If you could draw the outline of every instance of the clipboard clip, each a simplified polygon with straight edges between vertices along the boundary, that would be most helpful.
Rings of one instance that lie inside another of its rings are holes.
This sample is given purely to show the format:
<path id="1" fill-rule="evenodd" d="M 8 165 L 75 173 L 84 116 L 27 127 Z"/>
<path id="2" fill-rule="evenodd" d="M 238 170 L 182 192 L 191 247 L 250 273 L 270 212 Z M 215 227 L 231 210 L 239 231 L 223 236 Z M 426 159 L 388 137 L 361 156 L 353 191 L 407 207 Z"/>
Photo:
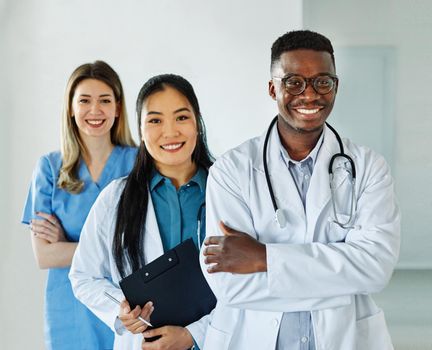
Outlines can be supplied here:
<path id="1" fill-rule="evenodd" d="M 148 283 L 149 282 L 160 275 L 179 264 L 179 259 L 175 251 L 171 250 L 166 253 L 158 258 L 154 260 L 154 265 L 153 263 L 149 266 L 145 266 L 140 272 L 141 277 L 144 283 Z"/>

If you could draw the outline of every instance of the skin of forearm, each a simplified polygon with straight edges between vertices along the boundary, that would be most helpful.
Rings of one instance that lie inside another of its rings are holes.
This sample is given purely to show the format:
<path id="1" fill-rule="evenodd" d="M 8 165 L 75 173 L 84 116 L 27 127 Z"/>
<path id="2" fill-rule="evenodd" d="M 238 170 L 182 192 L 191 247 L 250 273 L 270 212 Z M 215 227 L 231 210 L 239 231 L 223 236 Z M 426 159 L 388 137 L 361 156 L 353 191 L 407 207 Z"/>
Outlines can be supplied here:
<path id="1" fill-rule="evenodd" d="M 72 260 L 75 250 L 78 244 L 74 242 L 61 242 L 51 243 L 43 239 L 32 236 L 32 243 L 35 259 L 40 269 L 67 267 L 71 265 Z"/>

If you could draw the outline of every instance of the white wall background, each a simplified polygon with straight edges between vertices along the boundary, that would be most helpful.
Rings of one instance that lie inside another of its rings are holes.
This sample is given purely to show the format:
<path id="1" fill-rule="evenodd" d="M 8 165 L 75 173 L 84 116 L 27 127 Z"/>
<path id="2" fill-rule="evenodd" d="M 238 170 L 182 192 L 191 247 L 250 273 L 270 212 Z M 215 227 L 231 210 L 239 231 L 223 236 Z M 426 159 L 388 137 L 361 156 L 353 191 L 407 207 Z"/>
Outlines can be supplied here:
<path id="1" fill-rule="evenodd" d="M 2 235 L 0 247 L 0 336 L 2 349 L 43 349 L 43 327 L 42 316 L 45 273 L 36 268 L 27 231 L 19 222 L 32 170 L 39 156 L 59 147 L 60 110 L 66 80 L 74 68 L 83 63 L 100 59 L 106 60 L 119 73 L 125 88 L 130 121 L 136 137 L 134 102 L 140 86 L 152 75 L 169 72 L 180 74 L 190 80 L 196 90 L 209 133 L 209 143 L 216 155 L 248 138 L 261 133 L 276 111 L 274 103 L 267 95 L 267 83 L 269 76 L 270 46 L 277 36 L 302 26 L 302 11 L 301 0 L 274 0 L 270 3 L 241 0 L 232 1 L 172 0 L 145 1 L 139 0 L 114 1 L 102 0 L 20 0 L 0 0 L 0 164 L 4 164 L 0 173 L 0 224 Z"/>
<path id="2" fill-rule="evenodd" d="M 304 0 L 304 27 L 325 33 L 332 41 L 335 46 L 381 46 L 394 47 L 396 52 L 394 77 L 395 103 L 393 125 L 395 129 L 385 130 L 393 140 L 393 172 L 396 182 L 396 188 L 402 213 L 402 244 L 399 268 L 432 268 L 432 158 L 431 154 L 432 146 L 432 101 L 431 97 L 432 67 L 432 46 L 430 37 L 432 33 L 432 2 L 427 0 L 325 0 Z M 369 108 L 368 101 L 364 100 L 364 113 L 373 113 Z M 359 93 L 359 100 L 364 97 Z M 373 129 L 377 125 L 369 125 Z"/>
<path id="3" fill-rule="evenodd" d="M 432 28 L 432 2 L 425 0 L 273 0 L 269 2 L 239 0 L 235 1 L 165 0 L 152 1 L 126 0 L 120 5 L 118 1 L 52 0 L 0 0 L 0 165 L 0 228 L 2 235 L 0 247 L 0 349 L 42 349 L 42 307 L 45 273 L 36 269 L 27 232 L 19 223 L 21 212 L 32 170 L 38 157 L 58 147 L 61 102 L 66 79 L 78 64 L 103 58 L 118 71 L 125 87 L 130 118 L 135 136 L 134 101 L 141 84 L 152 75 L 165 72 L 181 73 L 192 82 L 198 95 L 209 132 L 209 144 L 217 155 L 245 139 L 262 132 L 275 112 L 275 106 L 267 95 L 270 46 L 277 36 L 291 29 L 303 27 L 319 31 L 327 35 L 336 47 L 360 47 L 387 46 L 395 49 L 395 99 L 393 129 L 387 131 L 392 141 L 392 164 L 403 217 L 403 241 L 399 268 L 432 268 L 432 189 L 430 185 L 432 166 L 431 110 L 430 85 L 432 78 L 432 45 L 430 39 Z M 369 113 L 368 104 L 365 100 L 364 113 Z"/>

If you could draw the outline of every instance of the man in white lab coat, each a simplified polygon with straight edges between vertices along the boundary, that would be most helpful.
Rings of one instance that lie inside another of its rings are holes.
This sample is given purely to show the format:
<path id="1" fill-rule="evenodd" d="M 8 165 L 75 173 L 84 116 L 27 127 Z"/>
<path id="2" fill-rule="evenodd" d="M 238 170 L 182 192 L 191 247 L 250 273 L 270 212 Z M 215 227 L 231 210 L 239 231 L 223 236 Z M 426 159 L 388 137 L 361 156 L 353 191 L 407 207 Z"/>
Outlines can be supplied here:
<path id="1" fill-rule="evenodd" d="M 393 349 L 383 314 L 369 295 L 384 289 L 388 282 L 398 258 L 400 241 L 400 217 L 389 168 L 384 159 L 368 148 L 354 144 L 348 140 L 338 141 L 337 133 L 325 124 L 334 104 L 338 86 L 332 45 L 326 37 L 312 31 L 292 31 L 278 38 L 272 47 L 269 95 L 277 102 L 278 114 L 274 123 L 264 135 L 247 141 L 219 158 L 209 172 L 207 190 L 207 238 L 200 258 L 205 276 L 218 299 L 206 336 L 204 350 L 242 349 L 277 350 L 382 350 Z M 332 161 L 332 155 L 343 153 Z"/>

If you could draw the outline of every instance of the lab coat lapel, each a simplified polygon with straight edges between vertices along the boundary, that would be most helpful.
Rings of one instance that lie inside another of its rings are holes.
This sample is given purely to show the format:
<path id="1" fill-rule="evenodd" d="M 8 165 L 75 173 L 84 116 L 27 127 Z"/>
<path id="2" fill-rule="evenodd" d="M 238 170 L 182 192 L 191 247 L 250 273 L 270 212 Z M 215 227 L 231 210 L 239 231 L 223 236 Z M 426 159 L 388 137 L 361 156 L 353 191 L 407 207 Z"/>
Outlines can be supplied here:
<path id="1" fill-rule="evenodd" d="M 146 264 L 152 261 L 163 254 L 164 251 L 160 234 L 156 218 L 155 212 L 150 193 L 148 193 L 148 206 L 146 220 L 144 240 L 145 262 Z"/>
<path id="2" fill-rule="evenodd" d="M 340 152 L 339 145 L 336 138 L 330 129 L 326 127 L 324 129 L 324 139 L 323 144 L 319 152 L 314 168 L 306 199 L 306 209 L 308 220 L 308 227 L 311 228 L 315 227 L 318 217 L 323 210 L 324 206 L 331 200 L 331 195 L 329 169 L 330 160 L 333 155 Z M 336 191 L 347 179 L 348 175 L 344 172 L 343 176 L 338 175 L 334 178 L 333 183 Z M 345 161 L 339 157 L 334 162 L 334 168 L 336 168 L 340 162 Z"/>
<path id="3" fill-rule="evenodd" d="M 288 212 L 287 219 L 289 220 L 290 215 L 296 215 L 301 217 L 305 217 L 305 214 L 302 202 L 296 186 L 291 174 L 282 157 L 281 152 L 281 143 L 276 124 L 272 130 L 268 147 L 268 168 L 271 182 L 278 207 Z M 264 175 L 264 170 L 263 166 L 262 155 L 258 156 L 261 158 L 260 167 Z M 260 147 L 262 153 L 264 142 L 264 137 L 262 137 L 262 147 Z M 267 185 L 265 187 L 267 191 Z"/>

